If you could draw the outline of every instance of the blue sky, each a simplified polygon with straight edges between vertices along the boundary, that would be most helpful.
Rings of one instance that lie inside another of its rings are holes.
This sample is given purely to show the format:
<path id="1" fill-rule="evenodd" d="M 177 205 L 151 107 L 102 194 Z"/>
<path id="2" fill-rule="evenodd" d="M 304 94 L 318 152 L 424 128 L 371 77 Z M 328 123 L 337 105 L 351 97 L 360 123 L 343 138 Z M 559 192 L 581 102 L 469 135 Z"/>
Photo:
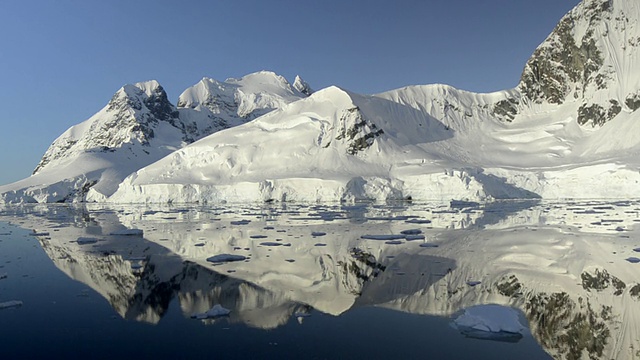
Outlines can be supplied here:
<path id="1" fill-rule="evenodd" d="M 580 1 L 576 0 L 459 0 L 437 1 L 415 0 L 228 0 L 208 1 L 126 0 L 41 0 L 1 0 L 0 5 L 0 151 L 0 185 L 28 177 L 53 140 L 69 127 L 83 121 L 102 108 L 122 85 L 152 79 L 161 82 L 173 104 L 181 92 L 205 76 L 221 80 L 261 70 L 272 70 L 292 81 L 298 73 L 315 89 L 336 85 L 361 93 L 374 93 L 414 84 L 445 83 L 466 90 L 486 92 L 510 88 L 516 85 L 525 62 L 538 44 L 548 35 L 561 17 Z"/>

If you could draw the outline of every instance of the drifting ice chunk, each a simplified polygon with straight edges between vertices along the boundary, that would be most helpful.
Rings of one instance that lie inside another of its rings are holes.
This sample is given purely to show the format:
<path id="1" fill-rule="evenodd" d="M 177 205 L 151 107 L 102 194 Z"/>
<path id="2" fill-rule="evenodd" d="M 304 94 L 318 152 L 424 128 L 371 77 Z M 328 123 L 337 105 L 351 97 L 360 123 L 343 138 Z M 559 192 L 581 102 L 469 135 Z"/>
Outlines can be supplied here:
<path id="1" fill-rule="evenodd" d="M 38 232 L 34 230 L 33 232 L 29 234 L 29 235 L 37 237 L 50 236 L 50 233 L 48 232 Z"/>
<path id="2" fill-rule="evenodd" d="M 76 240 L 79 245 L 92 244 L 96 243 L 99 240 L 96 238 L 84 237 L 80 237 Z"/>
<path id="3" fill-rule="evenodd" d="M 5 309 L 21 307 L 23 304 L 23 302 L 22 301 L 12 300 L 13 301 L 1 302 L 0 303 L 0 310 Z"/>
<path id="4" fill-rule="evenodd" d="M 405 230 L 401 231 L 401 234 L 406 235 L 417 235 L 422 234 L 422 230 L 418 229 L 407 229 L 409 230 Z"/>
<path id="5" fill-rule="evenodd" d="M 210 257 L 205 260 L 212 263 L 221 263 L 238 261 L 242 261 L 247 259 L 247 257 L 241 255 L 225 254 L 221 254 Z"/>
<path id="6" fill-rule="evenodd" d="M 361 239 L 374 240 L 395 240 L 404 239 L 406 235 L 363 235 L 362 234 Z"/>
<path id="7" fill-rule="evenodd" d="M 411 220 L 406 220 L 405 223 L 414 224 L 429 224 L 433 222 L 431 220 L 423 219 L 409 219 Z"/>
<path id="8" fill-rule="evenodd" d="M 261 242 L 260 245 L 265 246 L 271 246 L 273 247 L 278 246 L 282 246 L 285 244 L 278 242 Z"/>
<path id="9" fill-rule="evenodd" d="M 203 313 L 200 313 L 192 315 L 191 317 L 195 319 L 209 319 L 222 317 L 227 316 L 229 315 L 231 311 L 225 308 L 218 304 L 216 304 L 209 310 Z"/>
<path id="10" fill-rule="evenodd" d="M 461 331 L 464 335 L 475 338 L 499 341 L 516 342 L 522 338 L 522 333 L 525 328 L 519 321 L 517 312 L 512 308 L 492 304 L 486 305 L 473 306 L 463 311 L 465 312 L 454 320 L 454 327 Z"/>
<path id="11" fill-rule="evenodd" d="M 143 236 L 143 230 L 139 229 L 126 229 L 118 231 L 117 231 L 110 233 L 110 235 L 121 236 Z"/>
<path id="12" fill-rule="evenodd" d="M 434 248 L 439 246 L 437 244 L 429 243 L 423 243 L 419 245 L 420 247 L 427 248 Z"/>

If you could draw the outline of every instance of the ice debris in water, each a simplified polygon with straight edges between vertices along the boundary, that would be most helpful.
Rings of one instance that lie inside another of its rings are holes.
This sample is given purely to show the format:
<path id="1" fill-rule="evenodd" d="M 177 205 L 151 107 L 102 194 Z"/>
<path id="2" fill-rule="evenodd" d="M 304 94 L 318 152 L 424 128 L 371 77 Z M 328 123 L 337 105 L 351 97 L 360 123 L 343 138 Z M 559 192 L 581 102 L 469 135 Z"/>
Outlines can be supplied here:
<path id="1" fill-rule="evenodd" d="M 285 244 L 278 242 L 261 242 L 260 245 L 265 246 L 271 246 L 273 247 L 277 246 L 281 246 Z"/>
<path id="2" fill-rule="evenodd" d="M 35 230 L 31 233 L 29 234 L 32 236 L 39 237 L 44 236 L 48 236 L 51 234 L 48 232 L 38 232 Z"/>
<path id="3" fill-rule="evenodd" d="M 472 337 L 493 340 L 505 340 L 510 341 L 504 337 L 509 335 L 516 336 L 516 342 L 520 337 L 525 328 L 520 322 L 517 311 L 511 308 L 494 304 L 480 305 L 471 307 L 464 310 L 463 314 L 458 317 L 454 320 L 454 326 L 464 334 Z M 502 333 L 504 336 L 498 336 Z"/>
<path id="4" fill-rule="evenodd" d="M 420 247 L 427 248 L 434 248 L 439 246 L 437 244 L 429 243 L 423 243 L 419 245 Z"/>
<path id="5" fill-rule="evenodd" d="M 115 231 L 110 233 L 110 235 L 121 236 L 142 236 L 143 234 L 143 230 L 139 229 L 125 229 L 123 230 Z"/>
<path id="6" fill-rule="evenodd" d="M 398 240 L 389 240 L 391 241 L 386 241 L 385 244 L 392 245 L 399 245 L 403 243 L 402 241 Z"/>
<path id="7" fill-rule="evenodd" d="M 222 317 L 227 316 L 229 315 L 231 311 L 225 308 L 218 304 L 216 304 L 209 310 L 203 313 L 200 313 L 192 315 L 191 318 L 198 319 L 209 319 Z"/>
<path id="8" fill-rule="evenodd" d="M 233 225 L 247 225 L 252 221 L 248 220 L 240 220 L 238 221 L 231 221 L 230 224 Z"/>
<path id="9" fill-rule="evenodd" d="M 92 244 L 96 243 L 98 240 L 97 238 L 85 237 L 80 237 L 76 240 L 79 245 Z"/>
<path id="10" fill-rule="evenodd" d="M 217 254 L 219 255 L 212 256 L 206 259 L 206 261 L 213 263 L 221 263 L 238 261 L 242 261 L 247 259 L 247 257 L 241 255 L 227 254 Z"/>
<path id="11" fill-rule="evenodd" d="M 0 310 L 5 309 L 21 307 L 23 305 L 23 301 L 13 300 L 12 301 L 0 302 Z"/>
<path id="12" fill-rule="evenodd" d="M 405 223 L 414 224 L 429 224 L 433 222 L 431 220 L 423 219 L 409 219 L 411 220 L 406 220 Z"/>
<path id="13" fill-rule="evenodd" d="M 406 235 L 363 235 L 362 234 L 361 239 L 372 240 L 393 240 L 404 239 Z"/>

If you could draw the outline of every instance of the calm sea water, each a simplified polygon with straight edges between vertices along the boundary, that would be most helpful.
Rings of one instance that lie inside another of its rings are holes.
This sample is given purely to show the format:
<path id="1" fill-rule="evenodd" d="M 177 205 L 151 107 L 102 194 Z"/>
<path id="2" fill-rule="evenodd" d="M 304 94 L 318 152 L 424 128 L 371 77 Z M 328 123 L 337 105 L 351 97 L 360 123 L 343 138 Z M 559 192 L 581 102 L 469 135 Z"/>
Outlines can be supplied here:
<path id="1" fill-rule="evenodd" d="M 336 205 L 277 204 L 213 207 L 119 207 L 52 205 L 5 207 L 0 212 L 0 358 L 207 358 L 404 359 L 513 359 L 580 358 L 580 353 L 595 358 L 634 358 L 639 347 L 637 314 L 640 270 L 634 259 L 640 244 L 634 225 L 639 221 L 640 206 L 632 202 L 548 203 L 512 202 L 482 205 L 469 203 L 444 204 Z M 478 307 L 480 315 L 473 327 L 463 327 L 460 321 L 468 308 Z M 490 303 L 506 310 L 498 315 L 481 309 Z M 228 310 L 228 314 L 206 313 L 213 308 Z"/>

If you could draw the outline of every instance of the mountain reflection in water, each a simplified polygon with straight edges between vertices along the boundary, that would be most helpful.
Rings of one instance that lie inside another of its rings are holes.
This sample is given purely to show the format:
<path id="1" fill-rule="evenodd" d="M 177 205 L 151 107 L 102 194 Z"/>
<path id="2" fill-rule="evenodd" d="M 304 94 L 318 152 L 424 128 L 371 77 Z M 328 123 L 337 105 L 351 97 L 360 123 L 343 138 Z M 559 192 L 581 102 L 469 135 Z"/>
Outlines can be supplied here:
<path id="1" fill-rule="evenodd" d="M 640 247 L 640 239 L 634 225 L 640 220 L 640 204 L 635 202 L 548 203 L 540 202 L 501 202 L 486 204 L 375 204 L 337 205 L 281 204 L 150 208 L 131 206 L 112 208 L 95 205 L 39 205 L 0 208 L 0 219 L 37 232 L 39 243 L 58 269 L 102 295 L 123 319 L 158 324 L 176 298 L 184 318 L 207 311 L 217 304 L 231 311 L 227 317 L 188 321 L 212 323 L 244 324 L 252 328 L 275 329 L 286 324 L 292 317 L 301 322 L 315 312 L 338 316 L 363 307 L 385 308 L 406 313 L 449 317 L 474 305 L 497 304 L 521 310 L 535 340 L 554 358 L 635 358 L 640 352 L 639 319 L 636 308 L 640 299 L 640 266 L 629 261 Z M 245 256 L 245 261 L 211 263 L 206 259 L 223 254 Z M 467 329 L 467 337 L 500 339 L 498 335 Z M 519 341 L 523 334 L 505 333 L 504 341 Z M 144 233 L 127 235 L 126 229 L 140 229 Z"/>

